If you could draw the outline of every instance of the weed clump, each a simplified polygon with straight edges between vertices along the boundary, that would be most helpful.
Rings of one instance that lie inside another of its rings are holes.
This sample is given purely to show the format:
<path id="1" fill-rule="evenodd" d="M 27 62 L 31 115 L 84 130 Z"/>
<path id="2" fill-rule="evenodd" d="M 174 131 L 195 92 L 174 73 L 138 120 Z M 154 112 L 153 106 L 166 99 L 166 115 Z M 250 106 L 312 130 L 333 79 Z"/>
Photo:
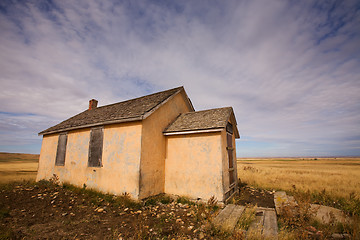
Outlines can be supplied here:
<path id="1" fill-rule="evenodd" d="M 256 214 L 257 206 L 255 206 L 247 205 L 245 210 L 243 214 L 241 216 L 238 222 L 238 225 L 240 229 L 245 230 L 247 231 L 251 223 L 255 220 L 256 216 Z"/>
<path id="2" fill-rule="evenodd" d="M 151 206 L 155 205 L 159 203 L 164 204 L 168 204 L 173 202 L 174 200 L 169 196 L 165 194 L 161 194 L 147 198 L 144 202 L 144 205 L 147 206 Z"/>
<path id="3" fill-rule="evenodd" d="M 285 232 L 300 239 L 327 239 L 331 238 L 332 234 L 337 233 L 349 234 L 352 236 L 356 235 L 357 227 L 355 226 L 359 224 L 358 220 L 355 225 L 352 223 L 356 222 L 356 218 L 350 223 L 342 223 L 338 221 L 335 216 L 331 211 L 329 214 L 330 218 L 328 222 L 325 223 L 321 222 L 315 218 L 316 213 L 316 209 L 311 207 L 312 197 L 310 194 L 294 194 L 297 204 L 284 206 L 281 209 L 281 215 L 278 219 L 278 223 L 280 231 Z M 324 192 L 321 194 L 325 194 L 325 190 Z"/>
<path id="4" fill-rule="evenodd" d="M 179 203 L 183 204 L 194 205 L 194 202 L 191 201 L 190 198 L 183 196 L 181 196 L 177 198 L 176 202 Z"/>

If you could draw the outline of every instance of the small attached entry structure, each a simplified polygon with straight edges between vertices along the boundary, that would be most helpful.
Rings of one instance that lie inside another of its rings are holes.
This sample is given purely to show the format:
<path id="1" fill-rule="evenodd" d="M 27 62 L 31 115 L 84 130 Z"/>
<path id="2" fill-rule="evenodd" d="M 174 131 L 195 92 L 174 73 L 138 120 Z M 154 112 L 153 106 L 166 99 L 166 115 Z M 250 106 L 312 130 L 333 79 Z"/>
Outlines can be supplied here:
<path id="1" fill-rule="evenodd" d="M 183 87 L 165 91 L 97 108 L 97 103 L 95 99 L 90 100 L 88 109 L 62 122 L 39 133 L 43 138 L 38 171 L 37 180 L 50 179 L 55 173 L 61 182 L 68 182 L 78 186 L 87 186 L 105 192 L 116 194 L 129 193 L 134 199 L 141 199 L 161 193 L 183 195 L 196 199 L 200 198 L 206 200 L 214 196 L 220 201 L 226 201 L 237 189 L 237 180 L 235 138 L 240 138 L 233 109 L 229 107 L 200 111 L 195 111 L 192 104 Z"/>
<path id="2" fill-rule="evenodd" d="M 236 157 L 233 146 L 235 146 L 235 138 L 239 138 L 239 134 L 237 128 L 233 128 L 236 124 L 235 116 L 231 107 L 194 112 L 183 113 L 164 131 L 164 135 L 167 136 L 167 152 L 165 168 L 165 192 L 168 193 L 189 196 L 195 196 L 204 199 L 208 199 L 213 196 L 222 201 L 227 199 L 235 192 L 237 185 L 237 174 L 235 161 Z"/>

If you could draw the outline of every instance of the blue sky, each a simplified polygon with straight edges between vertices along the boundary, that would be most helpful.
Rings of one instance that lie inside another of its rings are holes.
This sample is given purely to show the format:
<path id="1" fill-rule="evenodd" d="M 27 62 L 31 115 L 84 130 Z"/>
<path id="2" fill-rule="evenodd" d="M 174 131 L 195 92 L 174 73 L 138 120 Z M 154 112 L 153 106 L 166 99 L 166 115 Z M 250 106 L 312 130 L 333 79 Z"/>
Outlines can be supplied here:
<path id="1" fill-rule="evenodd" d="M 100 106 L 183 85 L 197 110 L 229 106 L 234 108 L 242 138 L 237 141 L 237 157 L 360 155 L 360 1 L 267 1 L 241 1 L 97 1 L 93 0 L 13 1 L 1 0 L 0 8 L 0 151 L 35 153 L 40 153 L 41 139 L 37 133 L 86 109 L 90 98 L 98 98 Z"/>

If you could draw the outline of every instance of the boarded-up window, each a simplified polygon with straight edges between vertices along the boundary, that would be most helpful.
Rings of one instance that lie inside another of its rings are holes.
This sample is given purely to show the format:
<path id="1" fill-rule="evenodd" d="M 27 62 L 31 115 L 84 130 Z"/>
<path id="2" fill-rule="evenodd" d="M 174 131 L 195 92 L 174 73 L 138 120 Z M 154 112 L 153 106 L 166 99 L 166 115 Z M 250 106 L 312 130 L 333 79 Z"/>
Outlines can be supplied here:
<path id="1" fill-rule="evenodd" d="M 231 124 L 229 123 L 228 123 L 226 128 L 227 132 L 227 149 L 228 153 L 229 169 L 229 179 L 230 185 L 234 183 L 235 181 L 234 173 L 235 175 L 234 166 L 233 150 L 234 152 L 233 143 L 233 138 L 232 140 L 233 134 L 233 129 Z"/>
<path id="2" fill-rule="evenodd" d="M 233 168 L 233 152 L 232 139 L 232 135 L 228 133 L 227 134 L 227 146 L 228 156 L 229 164 L 229 168 Z"/>
<path id="3" fill-rule="evenodd" d="M 233 127 L 231 123 L 228 123 L 226 127 L 226 131 L 231 134 L 233 134 Z"/>
<path id="4" fill-rule="evenodd" d="M 90 135 L 89 152 L 88 166 L 91 167 L 101 167 L 102 165 L 102 158 L 103 138 L 103 129 L 102 127 L 100 128 L 95 128 L 91 129 Z"/>
<path id="5" fill-rule="evenodd" d="M 66 151 L 67 139 L 67 135 L 65 132 L 64 134 L 60 134 L 58 139 L 58 143 L 56 157 L 55 165 L 58 166 L 64 166 L 65 162 Z"/>

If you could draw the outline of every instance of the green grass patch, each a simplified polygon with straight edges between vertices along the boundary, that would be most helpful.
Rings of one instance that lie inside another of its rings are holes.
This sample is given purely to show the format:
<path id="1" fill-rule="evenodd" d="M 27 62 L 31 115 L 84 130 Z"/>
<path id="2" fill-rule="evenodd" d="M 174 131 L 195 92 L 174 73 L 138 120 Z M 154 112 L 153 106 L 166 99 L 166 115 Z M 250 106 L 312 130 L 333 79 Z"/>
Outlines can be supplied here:
<path id="1" fill-rule="evenodd" d="M 157 205 L 158 203 L 167 204 L 172 203 L 174 201 L 169 195 L 163 194 L 158 194 L 158 195 L 150 197 L 145 200 L 144 201 L 144 205 L 147 206 Z"/>
<path id="2" fill-rule="evenodd" d="M 183 196 L 179 196 L 181 197 L 177 198 L 176 202 L 178 203 L 191 205 L 195 205 L 195 203 L 191 201 L 188 197 Z"/>
<path id="3" fill-rule="evenodd" d="M 92 203 L 97 206 L 101 205 L 105 202 L 109 203 L 117 207 L 126 207 L 134 209 L 140 209 L 142 205 L 139 201 L 134 201 L 136 200 L 131 199 L 129 195 L 125 193 L 123 195 L 117 196 L 116 196 L 112 194 L 105 193 L 89 188 L 87 188 L 85 184 L 82 188 L 81 188 L 68 183 L 63 183 L 62 187 L 65 189 L 69 190 L 76 193 L 81 194 L 89 199 L 91 203 Z"/>

